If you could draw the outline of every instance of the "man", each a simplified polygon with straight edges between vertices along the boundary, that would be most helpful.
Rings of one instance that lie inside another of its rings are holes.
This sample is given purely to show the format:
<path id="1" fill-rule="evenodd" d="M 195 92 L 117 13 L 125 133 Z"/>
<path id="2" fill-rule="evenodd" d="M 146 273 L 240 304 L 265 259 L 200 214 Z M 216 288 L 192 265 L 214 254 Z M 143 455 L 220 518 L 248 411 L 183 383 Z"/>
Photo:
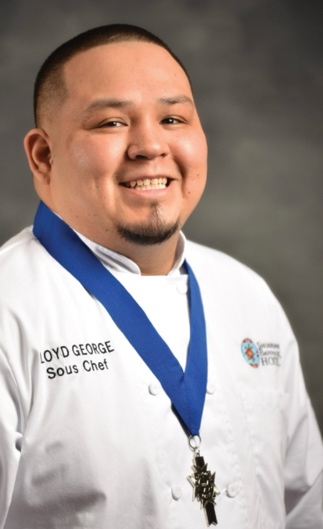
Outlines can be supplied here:
<path id="1" fill-rule="evenodd" d="M 33 225 L 7 243 L 1 250 L 0 410 L 0 529 L 70 528 L 195 529 L 217 524 L 220 528 L 259 529 L 322 529 L 322 444 L 304 385 L 295 340 L 280 306 L 260 277 L 225 255 L 184 240 L 181 229 L 202 194 L 206 179 L 206 143 L 194 102 L 190 82 L 182 64 L 163 42 L 144 30 L 132 26 L 114 25 L 91 30 L 62 45 L 44 62 L 35 85 L 36 126 L 25 137 L 25 148 L 41 204 Z"/>

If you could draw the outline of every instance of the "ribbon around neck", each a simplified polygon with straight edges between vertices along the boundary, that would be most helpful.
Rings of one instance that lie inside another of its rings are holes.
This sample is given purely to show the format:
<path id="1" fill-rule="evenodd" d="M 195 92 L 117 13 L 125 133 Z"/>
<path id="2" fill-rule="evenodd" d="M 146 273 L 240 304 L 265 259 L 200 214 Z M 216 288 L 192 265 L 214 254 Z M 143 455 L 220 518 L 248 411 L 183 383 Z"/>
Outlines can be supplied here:
<path id="1" fill-rule="evenodd" d="M 160 382 L 189 433 L 194 436 L 199 434 L 205 398 L 207 375 L 207 350 L 205 321 L 202 301 L 198 283 L 189 265 L 185 262 L 189 278 L 190 339 L 185 372 L 166 343 L 158 333 L 143 310 L 123 286 L 104 266 L 88 247 L 66 223 L 41 202 L 36 213 L 33 229 L 34 234 L 49 253 L 59 263 L 81 283 L 83 287 L 103 305 L 115 323 Z"/>

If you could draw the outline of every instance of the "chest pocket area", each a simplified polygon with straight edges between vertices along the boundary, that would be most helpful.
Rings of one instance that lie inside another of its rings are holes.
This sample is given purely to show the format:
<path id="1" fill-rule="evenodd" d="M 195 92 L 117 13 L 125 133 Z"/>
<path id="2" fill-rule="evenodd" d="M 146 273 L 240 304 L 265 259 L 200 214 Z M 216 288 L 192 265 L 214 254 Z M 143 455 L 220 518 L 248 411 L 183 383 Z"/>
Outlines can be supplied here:
<path id="1" fill-rule="evenodd" d="M 287 416 L 288 394 L 281 391 L 265 390 L 254 390 L 244 389 L 241 393 L 242 400 L 249 431 L 251 448 L 253 453 L 256 473 L 263 497 L 267 499 L 278 500 L 278 497 L 282 497 L 284 488 L 283 471 L 287 439 Z"/>

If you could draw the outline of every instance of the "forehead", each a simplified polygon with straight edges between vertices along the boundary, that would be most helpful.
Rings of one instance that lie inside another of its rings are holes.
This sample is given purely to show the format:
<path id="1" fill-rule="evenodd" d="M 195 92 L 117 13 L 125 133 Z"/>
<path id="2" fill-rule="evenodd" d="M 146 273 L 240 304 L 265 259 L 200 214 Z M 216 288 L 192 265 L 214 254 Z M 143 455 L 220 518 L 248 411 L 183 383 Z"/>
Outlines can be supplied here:
<path id="1" fill-rule="evenodd" d="M 92 93 L 109 92 L 119 97 L 130 92 L 134 94 L 147 93 L 154 91 L 180 92 L 192 97 L 190 84 L 186 74 L 178 62 L 162 47 L 152 43 L 135 41 L 105 44 L 79 53 L 66 63 L 63 70 L 66 87 L 69 95 L 90 97 Z"/>

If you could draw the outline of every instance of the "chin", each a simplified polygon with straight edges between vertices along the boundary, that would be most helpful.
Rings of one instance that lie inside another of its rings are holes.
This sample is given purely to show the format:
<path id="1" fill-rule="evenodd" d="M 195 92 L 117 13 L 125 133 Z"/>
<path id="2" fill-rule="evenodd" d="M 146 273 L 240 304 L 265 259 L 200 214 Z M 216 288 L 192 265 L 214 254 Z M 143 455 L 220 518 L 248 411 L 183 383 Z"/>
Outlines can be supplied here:
<path id="1" fill-rule="evenodd" d="M 160 222 L 147 225 L 139 225 L 128 226 L 120 224 L 117 228 L 119 236 L 126 241 L 138 245 L 145 246 L 158 245 L 163 243 L 170 239 L 172 236 L 180 230 L 180 224 L 178 219 L 176 222 L 167 225 Z"/>

